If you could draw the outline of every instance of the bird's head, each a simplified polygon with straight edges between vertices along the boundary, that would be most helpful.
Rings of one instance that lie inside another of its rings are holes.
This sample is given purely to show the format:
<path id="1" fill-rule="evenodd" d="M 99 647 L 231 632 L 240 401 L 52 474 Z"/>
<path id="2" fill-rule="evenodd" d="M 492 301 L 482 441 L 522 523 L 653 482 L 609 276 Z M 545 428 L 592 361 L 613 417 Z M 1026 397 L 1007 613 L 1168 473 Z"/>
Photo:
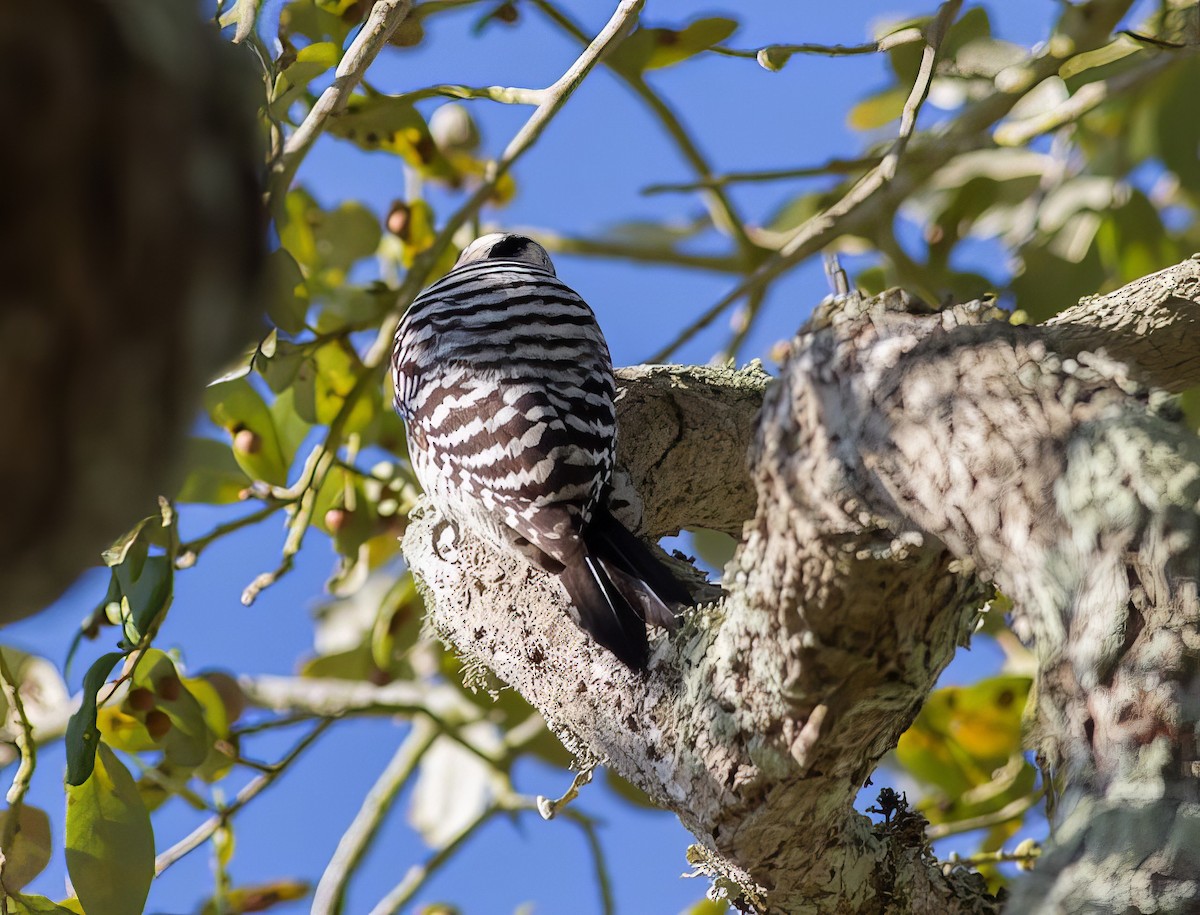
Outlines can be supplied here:
<path id="1" fill-rule="evenodd" d="M 517 234 L 492 233 L 478 238 L 465 248 L 455 264 L 456 268 L 475 262 L 492 259 L 523 262 L 555 276 L 555 269 L 547 252 L 540 244 L 525 236 Z"/>

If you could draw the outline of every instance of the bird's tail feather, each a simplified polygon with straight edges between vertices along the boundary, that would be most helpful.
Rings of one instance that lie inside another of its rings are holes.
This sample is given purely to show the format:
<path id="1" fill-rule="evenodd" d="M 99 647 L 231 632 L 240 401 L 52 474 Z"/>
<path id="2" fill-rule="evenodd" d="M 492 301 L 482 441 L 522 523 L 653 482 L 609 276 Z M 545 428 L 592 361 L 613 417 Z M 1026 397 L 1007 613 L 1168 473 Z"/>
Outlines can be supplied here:
<path id="1" fill-rule="evenodd" d="M 578 560 L 565 562 L 560 576 L 575 608 L 577 622 L 600 644 L 611 651 L 627 666 L 640 670 L 646 667 L 649 651 L 646 623 L 674 630 L 677 625 L 672 605 L 690 604 L 690 595 L 648 548 L 605 509 L 600 509 L 592 518 L 584 533 Z"/>
<path id="2" fill-rule="evenodd" d="M 598 507 L 584 533 L 584 539 L 588 552 L 602 561 L 615 585 L 624 593 L 632 590 L 639 596 L 629 599 L 633 606 L 648 608 L 642 615 L 646 622 L 672 630 L 676 628 L 675 612 L 669 605 L 687 605 L 691 603 L 690 594 L 645 544 L 632 533 L 604 507 Z"/>
<path id="3" fill-rule="evenodd" d="M 577 621 L 598 643 L 612 652 L 627 666 L 637 671 L 646 668 L 649 652 L 648 639 L 644 621 L 636 608 L 622 594 L 605 573 L 603 564 L 585 553 L 580 561 L 566 563 L 560 576 L 577 613 Z"/>

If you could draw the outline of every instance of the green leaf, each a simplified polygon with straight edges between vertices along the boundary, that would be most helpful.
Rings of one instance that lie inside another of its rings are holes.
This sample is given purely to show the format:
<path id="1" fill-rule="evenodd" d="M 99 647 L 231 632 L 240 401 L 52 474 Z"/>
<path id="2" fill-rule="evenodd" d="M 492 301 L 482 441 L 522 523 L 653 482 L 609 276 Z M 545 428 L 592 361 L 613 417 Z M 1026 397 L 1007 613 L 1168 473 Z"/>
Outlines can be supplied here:
<path id="1" fill-rule="evenodd" d="M 723 570 L 726 564 L 732 559 L 737 543 L 732 537 L 722 532 L 701 528 L 691 530 L 693 547 L 700 558 L 711 567 L 719 571 Z"/>
<path id="2" fill-rule="evenodd" d="M 240 493 L 250 485 L 250 479 L 239 466 L 228 445 L 212 439 L 202 438 L 190 438 L 186 444 L 184 460 L 185 476 L 176 497 L 176 502 L 187 503 L 228 504 L 241 501 Z"/>
<path id="3" fill-rule="evenodd" d="M 140 574 L 141 564 L 145 561 L 150 543 L 149 537 L 142 537 L 142 533 L 150 522 L 157 522 L 161 524 L 161 515 L 145 517 L 131 529 L 120 537 L 106 550 L 102 554 L 102 558 L 107 566 L 112 567 L 128 563 L 133 575 Z"/>
<path id="4" fill-rule="evenodd" d="M 327 132 L 351 141 L 363 149 L 387 151 L 398 155 L 426 177 L 454 183 L 462 179 L 457 170 L 438 147 L 424 118 L 408 97 L 372 93 L 352 96 L 346 108 L 327 128 Z"/>
<path id="5" fill-rule="evenodd" d="M 683 61 L 726 40 L 738 27 L 736 20 L 720 17 L 696 19 L 682 29 L 660 28 L 638 28 L 609 55 L 608 61 L 614 68 L 629 74 L 636 74 L 646 70 L 667 67 Z"/>
<path id="6" fill-rule="evenodd" d="M 288 464 L 283 453 L 276 428 L 269 409 L 261 396 L 244 377 L 211 385 L 205 391 L 205 402 L 212 421 L 227 430 L 233 438 L 233 456 L 238 465 L 253 479 L 261 480 L 274 485 L 286 485 Z M 244 431 L 251 434 L 239 438 L 238 434 Z"/>
<path id="7" fill-rule="evenodd" d="M 269 254 L 266 270 L 267 298 L 267 312 L 270 319 L 279 329 L 291 334 L 300 333 L 304 328 L 309 299 L 301 270 L 295 259 L 285 250 L 281 248 Z"/>
<path id="8" fill-rule="evenodd" d="M 847 116 L 847 124 L 855 130 L 865 131 L 880 128 L 899 118 L 909 91 L 899 87 L 893 87 L 882 91 L 859 102 L 851 109 Z"/>
<path id="9" fill-rule="evenodd" d="M 166 714 L 171 726 L 162 737 L 161 742 L 167 759 L 174 765 L 188 768 L 198 766 L 205 761 L 214 740 L 205 720 L 204 710 L 180 677 L 171 658 L 160 649 L 147 649 L 134 674 L 132 686 L 150 690 L 156 697 L 156 709 Z"/>
<path id="10" fill-rule="evenodd" d="M 80 910 L 66 908 L 55 903 L 46 897 L 38 895 L 17 895 L 9 895 L 6 912 L 10 915 L 73 915 Z"/>
<path id="11" fill-rule="evenodd" d="M 990 781 L 994 771 L 1015 756 L 1019 758 L 1022 748 L 1022 718 L 1031 682 L 1028 676 L 1001 676 L 982 680 L 970 687 L 948 687 L 936 690 L 926 702 L 913 725 L 901 736 L 896 752 L 897 760 L 915 777 L 942 790 L 948 797 L 955 797 L 972 788 Z"/>
<path id="12" fill-rule="evenodd" d="M 378 246 L 382 231 L 379 220 L 370 210 L 357 201 L 348 201 L 332 211 L 323 212 L 313 227 L 317 256 L 323 268 L 344 273 L 357 261 L 374 254 Z"/>
<path id="13" fill-rule="evenodd" d="M 132 622 L 134 632 L 128 632 L 126 637 L 135 642 L 146 634 L 153 622 L 169 607 L 173 594 L 173 566 L 171 560 L 164 556 L 151 556 L 146 559 L 137 577 L 133 577 L 128 562 L 115 567 L 114 571 L 122 593 L 123 608 Z"/>
<path id="14" fill-rule="evenodd" d="M 17 820 L 18 825 L 12 845 L 4 850 L 3 882 L 5 890 L 11 893 L 18 891 L 38 875 L 50 861 L 52 848 L 50 821 L 45 811 L 25 803 L 21 808 Z M 0 831 L 4 830 L 13 810 L 9 808 L 0 813 Z"/>
<path id="15" fill-rule="evenodd" d="M 67 757 L 67 774 L 66 779 L 68 786 L 81 786 L 92 773 L 100 735 L 96 725 L 97 707 L 97 694 L 118 661 L 124 657 L 123 652 L 112 652 L 102 656 L 95 661 L 84 676 L 81 706 L 69 719 L 65 737 Z"/>
<path id="16" fill-rule="evenodd" d="M 319 8 L 313 0 L 290 0 L 279 13 L 279 38 L 286 46 L 290 46 L 290 37 L 296 35 L 302 36 L 310 42 L 324 42 L 329 41 L 340 48 L 351 27 L 338 16 L 333 15 Z"/>
<path id="17" fill-rule="evenodd" d="M 339 62 L 341 55 L 341 47 L 331 42 L 314 42 L 299 50 L 294 59 L 278 76 L 273 89 L 270 109 L 271 115 L 281 120 L 287 116 L 288 109 L 306 90 L 309 82 L 335 66 Z"/>
<path id="18" fill-rule="evenodd" d="M 1157 114 L 1157 136 L 1159 153 L 1164 165 L 1177 175 L 1184 186 L 1194 189 L 1200 188 L 1200 155 L 1196 154 L 1200 146 L 1200 118 L 1195 117 L 1196 87 L 1200 82 L 1200 62 L 1193 58 L 1176 67 L 1167 86 Z"/>
<path id="19" fill-rule="evenodd" d="M 66 859 L 71 882 L 85 911 L 99 915 L 140 915 L 154 875 L 154 838 L 149 816 L 130 774 L 111 749 L 100 743 L 96 757 L 95 768 L 83 784 L 67 786 Z"/>

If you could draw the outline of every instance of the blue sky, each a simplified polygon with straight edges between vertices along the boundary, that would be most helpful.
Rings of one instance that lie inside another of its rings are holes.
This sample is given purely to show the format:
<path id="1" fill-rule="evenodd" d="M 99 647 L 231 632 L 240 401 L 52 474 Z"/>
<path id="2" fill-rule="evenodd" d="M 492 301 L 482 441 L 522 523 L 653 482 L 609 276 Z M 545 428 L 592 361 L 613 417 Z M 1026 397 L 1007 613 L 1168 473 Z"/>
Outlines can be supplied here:
<path id="1" fill-rule="evenodd" d="M 781 73 L 766 72 L 750 60 L 708 56 L 650 75 L 649 80 L 689 125 L 717 171 L 798 166 L 857 153 L 863 140 L 846 125 L 845 113 L 857 99 L 886 83 L 885 63 L 880 57 L 795 57 Z M 519 197 L 487 220 L 589 236 L 628 219 L 690 219 L 701 207 L 691 195 L 641 196 L 644 185 L 692 177 L 653 118 L 612 75 L 600 69 L 587 81 L 516 170 Z M 283 535 L 274 519 L 215 545 L 194 569 L 178 577 L 176 602 L 158 640 L 161 647 L 179 646 L 191 671 L 214 667 L 249 673 L 288 674 L 311 648 L 310 616 L 333 560 L 328 542 L 310 533 L 295 570 L 245 609 L 238 600 L 241 590 L 257 573 L 275 566 Z M 387 721 L 341 722 L 293 771 L 237 817 L 233 877 L 241 884 L 297 875 L 316 880 L 367 789 L 403 737 L 403 728 Z M 472 913 L 508 912 L 529 901 L 538 914 L 599 912 L 593 868 L 581 835 L 571 824 L 528 817 L 492 823 L 429 887 L 422 902 L 448 901 Z M 530 8 L 517 28 L 494 26 L 478 37 L 470 34 L 477 10 L 437 18 L 424 45 L 414 51 L 386 51 L 369 75 L 376 88 L 395 92 L 432 84 L 543 86 L 555 80 L 578 52 Z M 726 276 L 560 256 L 557 272 L 594 306 L 618 365 L 640 361 L 669 339 L 674 329 L 720 297 L 731 283 Z M 634 809 L 596 783 L 576 803 L 606 824 L 601 831 L 621 913 L 676 912 L 705 894 L 706 881 L 680 879 L 690 838 L 671 814 Z M 698 6 L 680 0 L 649 0 L 644 22 L 669 26 L 703 13 L 732 15 L 743 24 L 729 44 L 744 48 L 772 42 L 856 43 L 870 38 L 870 24 L 929 12 L 933 4 L 856 0 L 820 4 L 765 0 Z M 367 154 L 333 140 L 320 141 L 298 176 L 323 203 L 359 199 L 382 217 L 406 185 L 400 161 L 383 153 Z M 78 622 L 103 593 L 105 576 L 94 569 L 46 614 L 7 629 L 3 641 L 61 662 Z M 352 889 L 348 913 L 366 912 L 426 851 L 405 821 L 402 798 Z M 819 262 L 804 266 L 779 283 L 743 355 L 756 356 L 793 332 L 828 289 Z M 212 887 L 206 848 L 175 866 L 152 890 L 148 912 L 193 912 Z M 1025 44 L 1041 36 L 1061 5 L 1049 0 L 1009 0 L 987 4 L 998 35 Z M 63 749 L 57 745 L 42 752 L 30 802 L 52 812 L 56 843 L 61 841 Z M 528 110 L 473 102 L 488 152 L 497 154 L 527 115 Z M 764 219 L 804 182 L 736 187 L 734 198 L 752 222 Z M 154 817 L 160 851 L 188 832 L 200 819 L 178 801 Z M 531 763 L 518 770 L 519 789 L 555 796 L 568 786 L 569 774 Z M 948 682 L 967 682 L 996 668 L 997 656 L 985 649 L 959 659 L 947 674 Z M 681 352 L 682 361 L 706 361 L 728 336 L 728 322 L 720 321 Z M 204 532 L 228 513 L 184 505 L 180 519 L 184 538 Z M 593 31 L 606 21 L 610 4 L 577 0 L 564 4 Z M 61 897 L 65 872 L 60 856 L 29 889 Z M 272 760 L 298 735 L 293 733 L 251 745 L 257 758 Z M 995 250 L 978 249 L 979 261 L 993 260 Z M 306 912 L 307 902 L 274 911 Z"/>

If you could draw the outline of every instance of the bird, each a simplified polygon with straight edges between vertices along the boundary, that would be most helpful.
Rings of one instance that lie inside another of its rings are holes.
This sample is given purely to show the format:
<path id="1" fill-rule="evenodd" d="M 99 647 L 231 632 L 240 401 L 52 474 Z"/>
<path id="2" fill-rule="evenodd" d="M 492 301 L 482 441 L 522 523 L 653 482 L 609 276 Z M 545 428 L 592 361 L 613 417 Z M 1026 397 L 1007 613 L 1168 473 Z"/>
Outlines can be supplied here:
<path id="1" fill-rule="evenodd" d="M 610 508 L 616 449 L 615 381 L 609 349 L 590 306 L 558 277 L 546 249 L 521 234 L 491 233 L 472 241 L 451 270 L 416 297 L 399 322 L 392 357 L 396 409 L 407 425 L 410 463 L 428 498 L 447 520 L 476 534 L 494 546 L 558 577 L 567 592 L 572 620 L 631 670 L 645 670 L 649 656 L 648 623 L 675 631 L 677 610 L 690 603 L 690 594 L 652 551 L 614 516 Z"/>

